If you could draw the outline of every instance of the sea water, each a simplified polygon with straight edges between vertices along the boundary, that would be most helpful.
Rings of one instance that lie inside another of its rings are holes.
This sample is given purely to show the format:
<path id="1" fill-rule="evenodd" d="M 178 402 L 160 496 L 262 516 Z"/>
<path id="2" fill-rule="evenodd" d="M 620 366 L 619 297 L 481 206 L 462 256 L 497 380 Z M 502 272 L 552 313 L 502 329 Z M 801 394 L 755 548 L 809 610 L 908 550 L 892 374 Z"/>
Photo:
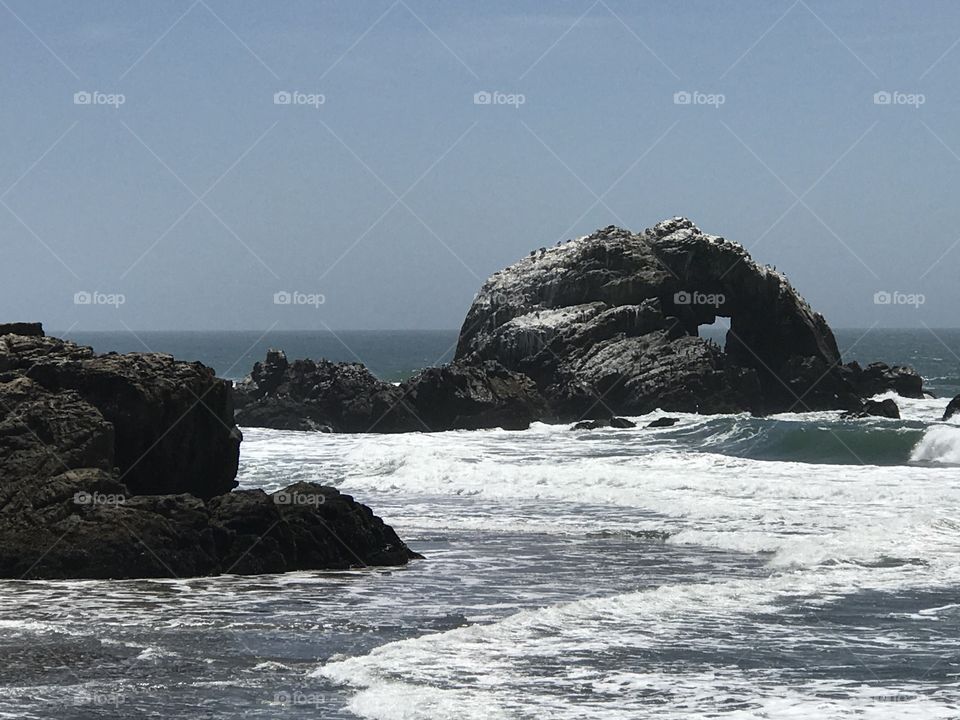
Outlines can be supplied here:
<path id="1" fill-rule="evenodd" d="M 374 508 L 425 559 L 400 568 L 260 576 L 138 581 L 0 581 L 0 717 L 425 718 L 959 718 L 960 710 L 960 418 L 939 422 L 949 398 L 960 392 L 960 333 L 953 331 L 845 331 L 837 334 L 848 359 L 911 363 L 924 374 L 938 398 L 898 401 L 903 418 L 844 421 L 834 412 L 762 418 L 676 414 L 679 424 L 659 430 L 642 427 L 665 412 L 635 418 L 638 428 L 581 431 L 538 423 L 525 432 L 485 431 L 392 435 L 332 435 L 245 428 L 239 479 L 242 486 L 274 490 L 299 480 L 330 483 Z M 368 362 L 381 376 L 398 379 L 418 367 L 419 358 L 453 344 L 455 333 L 437 334 L 430 348 L 422 336 L 371 337 Z M 146 334 L 155 349 L 209 362 L 222 373 L 257 337 L 161 338 Z M 297 348 L 343 346 L 335 337 L 302 337 Z M 98 350 L 125 349 L 119 336 L 88 339 Z M 235 368 L 238 378 L 275 338 Z"/>

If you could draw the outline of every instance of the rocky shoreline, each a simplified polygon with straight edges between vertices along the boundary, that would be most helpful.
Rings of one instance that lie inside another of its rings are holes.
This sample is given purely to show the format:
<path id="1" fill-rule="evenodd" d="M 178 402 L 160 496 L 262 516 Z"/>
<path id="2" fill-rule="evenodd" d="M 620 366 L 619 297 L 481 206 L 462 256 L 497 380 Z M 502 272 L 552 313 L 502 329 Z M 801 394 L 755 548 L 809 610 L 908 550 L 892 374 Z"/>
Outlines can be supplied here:
<path id="1" fill-rule="evenodd" d="M 332 487 L 300 482 L 270 496 L 260 490 L 235 490 L 241 434 L 234 421 L 231 384 L 200 363 L 185 363 L 160 353 L 96 354 L 89 348 L 45 335 L 39 323 L 0 325 L 0 542 L 0 577 L 21 579 L 179 577 L 227 573 L 246 574 L 403 564 L 416 556 L 373 511 Z"/>
<path id="2" fill-rule="evenodd" d="M 548 250 L 544 248 L 492 276 L 480 289 L 463 323 L 453 363 L 426 369 L 397 386 L 378 380 L 363 364 L 289 359 L 274 349 L 235 387 L 202 364 L 183 362 L 161 353 L 95 354 L 92 349 L 45 335 L 40 324 L 16 323 L 0 326 L 0 578 L 104 578 L 175 577 L 232 573 L 246 574 L 404 564 L 417 556 L 372 510 L 332 487 L 300 482 L 275 493 L 235 489 L 242 436 L 238 426 L 348 433 L 387 433 L 500 428 L 522 431 L 535 421 L 571 423 L 576 430 L 635 427 L 624 415 L 643 415 L 655 409 L 708 414 L 742 412 L 757 414 L 841 409 L 847 417 L 900 417 L 896 401 L 869 399 L 887 391 L 922 399 L 924 382 L 912 368 L 842 363 L 833 332 L 779 272 L 755 263 L 740 245 L 702 232 L 685 218 L 673 218 L 638 234 L 612 226 Z M 699 336 L 699 327 L 729 317 L 725 348 Z M 653 431 L 677 422 L 665 416 L 647 426 Z M 959 397 L 949 405 L 944 419 L 960 409 Z"/>

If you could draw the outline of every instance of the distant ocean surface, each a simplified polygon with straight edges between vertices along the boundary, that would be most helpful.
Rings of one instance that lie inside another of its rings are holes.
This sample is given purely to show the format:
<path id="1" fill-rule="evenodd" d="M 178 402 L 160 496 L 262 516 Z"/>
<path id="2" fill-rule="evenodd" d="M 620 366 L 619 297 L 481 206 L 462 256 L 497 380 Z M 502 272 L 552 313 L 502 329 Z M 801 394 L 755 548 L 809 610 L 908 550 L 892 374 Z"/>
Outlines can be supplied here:
<path id="1" fill-rule="evenodd" d="M 329 483 L 367 503 L 425 558 L 404 568 L 147 581 L 0 581 L 0 718 L 321 718 L 389 720 L 691 720 L 957 720 L 960 716 L 960 419 L 939 421 L 949 398 L 960 392 L 960 330 L 843 330 L 836 334 L 846 359 L 914 365 L 938 398 L 898 401 L 903 419 L 841 420 L 837 412 L 769 416 L 672 414 L 679 424 L 659 431 L 645 427 L 660 411 L 636 418 L 638 428 L 585 431 L 539 423 L 522 433 L 498 430 L 388 435 L 339 435 L 243 428 L 240 487 L 273 490 L 301 480 Z M 225 377 L 240 378 L 272 346 L 290 356 L 364 361 L 383 379 L 396 380 L 450 357 L 457 333 L 343 333 L 336 333 L 142 333 L 71 333 L 100 351 L 152 349 L 207 363 Z"/>

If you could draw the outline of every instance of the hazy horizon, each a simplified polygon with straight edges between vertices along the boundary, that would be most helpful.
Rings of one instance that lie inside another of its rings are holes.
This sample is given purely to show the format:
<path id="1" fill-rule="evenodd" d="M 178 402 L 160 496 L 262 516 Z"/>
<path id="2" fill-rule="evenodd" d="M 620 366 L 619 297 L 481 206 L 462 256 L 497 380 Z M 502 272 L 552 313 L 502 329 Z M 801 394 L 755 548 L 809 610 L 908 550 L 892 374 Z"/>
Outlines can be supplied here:
<path id="1" fill-rule="evenodd" d="M 0 173 L 1 321 L 36 320 L 58 330 L 457 330 L 484 279 L 536 249 L 613 223 L 639 231 L 673 215 L 686 215 L 705 231 L 742 243 L 758 262 L 775 265 L 833 328 L 956 328 L 960 211 L 951 191 L 960 181 L 960 99 L 952 81 L 960 69 L 960 7 L 947 2 L 744 2 L 734 7 L 703 2 L 670 5 L 615 2 L 491 2 L 472 8 L 422 0 L 352 3 L 295 1 L 272 7 L 250 1 L 187 0 L 158 4 L 5 0 L 0 3 L 4 101 L 0 115 L 7 161 Z"/>

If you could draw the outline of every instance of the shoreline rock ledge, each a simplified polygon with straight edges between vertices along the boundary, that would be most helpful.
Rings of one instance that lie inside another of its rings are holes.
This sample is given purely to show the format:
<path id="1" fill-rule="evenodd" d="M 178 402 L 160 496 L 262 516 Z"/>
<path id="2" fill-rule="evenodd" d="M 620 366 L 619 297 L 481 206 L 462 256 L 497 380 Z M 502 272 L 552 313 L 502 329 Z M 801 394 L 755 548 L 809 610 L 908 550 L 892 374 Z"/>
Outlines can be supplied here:
<path id="1" fill-rule="evenodd" d="M 299 482 L 275 493 L 234 489 L 242 436 L 233 419 L 232 386 L 201 363 L 186 363 L 160 353 L 96 354 L 89 348 L 45 335 L 39 323 L 0 324 L 0 577 L 26 579 L 184 577 L 225 573 L 252 574 L 371 565 L 400 565 L 417 556 L 367 507 L 331 487 Z"/>

